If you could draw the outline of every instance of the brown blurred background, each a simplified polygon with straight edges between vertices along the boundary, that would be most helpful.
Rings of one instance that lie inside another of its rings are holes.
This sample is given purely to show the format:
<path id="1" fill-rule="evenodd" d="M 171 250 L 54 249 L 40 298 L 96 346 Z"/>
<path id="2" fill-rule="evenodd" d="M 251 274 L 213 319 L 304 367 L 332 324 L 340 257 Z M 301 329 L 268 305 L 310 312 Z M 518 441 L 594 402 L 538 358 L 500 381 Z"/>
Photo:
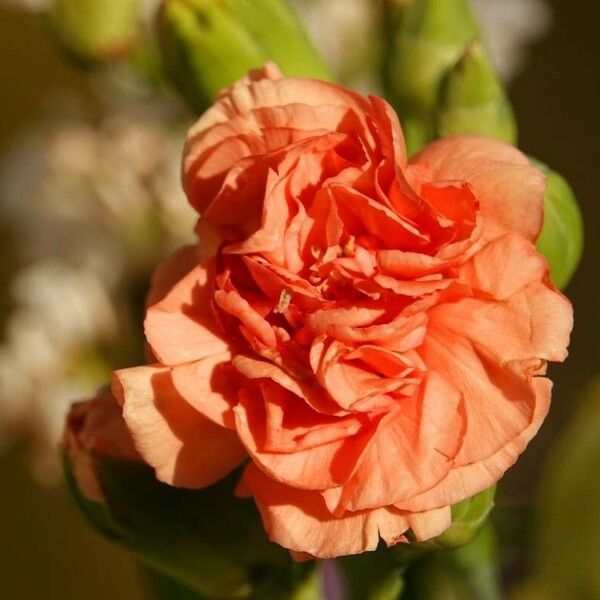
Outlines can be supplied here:
<path id="1" fill-rule="evenodd" d="M 539 466 L 557 434 L 573 410 L 580 392 L 599 370 L 598 343 L 600 336 L 599 302 L 596 297 L 600 246 L 600 208 L 597 179 L 600 161 L 600 47 L 597 22 L 589 0 L 551 0 L 555 22 L 548 36 L 530 49 L 526 67 L 513 83 L 510 92 L 518 116 L 521 146 L 527 153 L 540 158 L 564 175 L 575 189 L 585 220 L 586 238 L 583 262 L 567 291 L 575 306 L 576 324 L 569 361 L 551 371 L 555 382 L 554 407 L 541 433 L 501 486 L 499 504 L 533 498 L 538 484 Z M 42 487 L 32 479 L 24 440 L 0 455 L 0 529 L 2 536 L 0 547 L 0 598 L 31 599 L 43 598 L 84 599 L 132 599 L 141 597 L 134 563 L 124 552 L 114 548 L 90 530 L 76 512 L 63 487 Z M 48 93 L 65 86 L 85 87 L 81 73 L 65 64 L 48 41 L 42 26 L 29 16 L 3 9 L 0 4 L 0 157 L 23 125 L 43 119 Z M 10 232 L 0 223 L 0 234 L 8 253 L 0 258 L 0 280 L 4 287 L 13 266 L 10 256 Z M 2 314 L 9 308 L 3 293 L 0 297 Z"/>

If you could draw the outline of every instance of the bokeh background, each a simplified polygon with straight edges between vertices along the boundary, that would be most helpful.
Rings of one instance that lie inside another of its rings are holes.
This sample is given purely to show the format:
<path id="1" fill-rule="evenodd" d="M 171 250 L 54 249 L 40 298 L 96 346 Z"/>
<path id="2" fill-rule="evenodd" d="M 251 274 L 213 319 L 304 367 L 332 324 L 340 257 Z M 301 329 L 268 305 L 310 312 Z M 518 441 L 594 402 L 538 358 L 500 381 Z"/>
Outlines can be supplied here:
<path id="1" fill-rule="evenodd" d="M 94 534 L 77 514 L 61 483 L 55 445 L 67 402 L 89 395 L 112 367 L 135 363 L 141 346 L 135 327 L 151 266 L 189 236 L 191 217 L 178 184 L 178 161 L 184 130 L 192 117 L 175 98 L 164 92 L 151 93 L 127 73 L 88 75 L 67 63 L 51 42 L 38 15 L 0 0 L 0 359 L 0 598 L 132 599 L 143 598 L 135 565 L 129 556 Z M 552 370 L 555 386 L 553 409 L 539 436 L 500 486 L 496 519 L 501 530 L 504 575 L 513 590 L 532 575 L 546 522 L 539 522 L 540 503 L 548 502 L 548 480 L 554 471 L 568 468 L 557 454 L 567 435 L 579 440 L 574 418 L 587 427 L 590 423 L 576 414 L 599 401 L 600 386 L 592 384 L 599 373 L 598 262 L 600 258 L 600 204 L 597 197 L 597 173 L 600 162 L 600 50 L 596 20 L 590 13 L 590 0 L 475 0 L 475 8 L 486 14 L 486 29 L 517 114 L 522 149 L 543 160 L 571 181 L 584 216 L 586 238 L 583 262 L 566 292 L 575 305 L 576 323 L 569 361 Z M 355 28 L 374 18 L 368 0 L 327 1 L 328 19 L 323 19 L 323 1 L 296 1 L 317 44 L 348 81 L 364 89 L 373 84 L 360 59 L 376 49 L 356 43 Z M 575 490 L 560 533 L 580 565 L 600 564 L 588 527 L 578 527 L 577 521 L 599 525 L 591 485 L 584 492 Z M 586 457 L 590 481 L 598 480 L 600 453 Z M 344 33 L 336 38 L 320 29 L 334 18 Z M 580 599 L 595 598 L 582 586 Z M 521 515 L 518 526 L 512 515 Z"/>

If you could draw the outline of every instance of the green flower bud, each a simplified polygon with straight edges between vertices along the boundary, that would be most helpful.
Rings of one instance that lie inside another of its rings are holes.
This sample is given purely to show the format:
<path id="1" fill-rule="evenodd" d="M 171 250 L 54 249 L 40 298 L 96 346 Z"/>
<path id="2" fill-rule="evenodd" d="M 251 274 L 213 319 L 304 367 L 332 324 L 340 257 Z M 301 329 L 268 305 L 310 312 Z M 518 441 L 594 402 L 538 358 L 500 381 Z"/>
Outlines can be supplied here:
<path id="1" fill-rule="evenodd" d="M 544 222 L 542 231 L 537 243 L 538 250 L 545 256 L 549 263 L 551 279 L 556 286 L 562 289 L 567 286 L 578 266 L 583 250 L 583 226 L 582 217 L 573 190 L 564 178 L 541 163 L 536 161 L 536 165 L 542 169 L 547 175 L 547 186 L 544 199 Z"/>
<path id="2" fill-rule="evenodd" d="M 86 66 L 127 56 L 137 42 L 140 31 L 140 20 L 138 0 L 53 0 L 48 11 L 48 19 L 56 40 L 72 59 Z"/>
<path id="3" fill-rule="evenodd" d="M 295 15 L 283 0 L 165 0 L 161 11 L 160 24 L 161 47 L 166 68 L 170 78 L 196 112 L 201 112 L 212 102 L 219 91 L 230 85 L 250 70 L 259 67 L 270 61 L 276 62 L 285 75 L 311 77 L 328 80 L 332 78 L 317 52 L 312 46 Z"/>
<path id="4" fill-rule="evenodd" d="M 388 95 L 396 106 L 402 120 L 411 117 L 422 120 L 426 139 L 431 139 L 435 133 L 433 118 L 433 112 L 436 106 L 441 82 L 449 68 L 456 63 L 463 54 L 468 44 L 478 36 L 478 29 L 468 4 L 467 0 L 413 0 L 411 4 L 402 11 L 401 18 L 397 19 L 398 29 L 392 36 L 385 62 L 386 68 L 385 78 Z M 409 153 L 417 151 L 419 147 L 409 146 Z"/>
<path id="5" fill-rule="evenodd" d="M 503 87 L 479 42 L 473 41 L 467 48 L 459 61 L 447 74 L 442 85 L 436 117 L 438 134 L 442 136 L 454 134 L 477 134 L 495 138 L 514 145 L 517 137 L 517 129 L 513 111 Z"/>

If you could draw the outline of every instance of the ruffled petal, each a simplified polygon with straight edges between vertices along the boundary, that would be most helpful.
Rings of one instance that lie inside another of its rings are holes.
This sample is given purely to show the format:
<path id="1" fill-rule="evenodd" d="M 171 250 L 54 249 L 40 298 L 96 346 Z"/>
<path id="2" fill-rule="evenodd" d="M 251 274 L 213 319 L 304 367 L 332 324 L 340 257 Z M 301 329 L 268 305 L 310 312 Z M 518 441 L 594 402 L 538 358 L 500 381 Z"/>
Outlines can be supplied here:
<path id="1" fill-rule="evenodd" d="M 206 417 L 217 424 L 230 429 L 235 429 L 233 408 L 237 402 L 237 396 L 238 390 L 241 385 L 241 379 L 237 371 L 231 365 L 231 355 L 228 351 L 220 354 L 216 354 L 201 360 L 172 367 L 172 377 L 175 388 L 188 403 Z"/>
<path id="2" fill-rule="evenodd" d="M 191 270 L 187 275 L 177 282 L 163 298 L 147 310 L 145 324 L 146 337 L 154 353 L 163 364 L 174 365 L 197 360 L 229 350 L 228 344 L 223 338 L 215 321 L 211 304 L 214 294 L 214 260 L 209 260 Z"/>
<path id="3" fill-rule="evenodd" d="M 246 454 L 235 433 L 212 422 L 195 409 L 182 398 L 174 387 L 169 367 L 159 366 L 144 366 L 116 371 L 113 375 L 112 386 L 113 392 L 123 407 L 123 417 L 132 436 L 137 449 L 146 462 L 155 469 L 157 478 L 161 481 L 178 487 L 201 488 L 213 484 L 227 474 L 243 460 Z"/>
<path id="4" fill-rule="evenodd" d="M 398 504 L 403 510 L 427 510 L 453 504 L 474 495 L 498 481 L 515 462 L 539 429 L 549 410 L 552 384 L 548 379 L 541 377 L 534 377 L 532 384 L 535 394 L 535 407 L 533 416 L 529 425 L 515 437 L 507 442 L 504 446 L 490 456 L 480 461 L 453 468 L 444 479 L 435 486 L 425 492 Z"/>
<path id="5" fill-rule="evenodd" d="M 470 184 L 480 204 L 480 212 L 484 219 L 486 237 L 490 239 L 509 232 L 517 232 L 534 242 L 539 235 L 543 221 L 543 199 L 546 183 L 545 175 L 531 164 L 525 155 L 515 148 L 501 142 L 488 138 L 476 136 L 449 136 L 430 144 L 410 162 L 415 165 L 424 165 L 430 169 L 434 180 L 453 180 L 464 181 Z"/>
<path id="6" fill-rule="evenodd" d="M 314 557 L 324 559 L 353 554 L 376 549 L 381 534 L 390 545 L 405 540 L 403 535 L 409 527 L 408 519 L 404 513 L 391 507 L 345 514 L 340 517 L 334 517 L 327 509 L 322 497 L 318 492 L 295 489 L 279 483 L 265 475 L 255 465 L 250 465 L 244 472 L 244 484 L 253 495 L 260 511 L 267 534 L 271 540 L 292 551 L 309 554 Z"/>
<path id="7" fill-rule="evenodd" d="M 200 253 L 197 245 L 187 245 L 178 249 L 157 266 L 152 275 L 150 288 L 146 298 L 146 306 L 148 307 L 153 305 L 164 299 L 170 290 L 195 267 L 200 263 Z"/>
<path id="8" fill-rule="evenodd" d="M 399 403 L 398 407 L 383 418 L 360 458 L 351 479 L 341 489 L 324 492 L 330 511 L 339 514 L 345 510 L 359 510 L 394 504 L 425 491 L 443 479 L 453 466 L 453 460 L 459 450 L 464 430 L 464 417 L 460 393 L 435 372 L 430 372 L 418 394 Z"/>
<path id="9" fill-rule="evenodd" d="M 340 420 L 317 413 L 307 406 L 302 406 L 302 400 L 272 381 L 264 381 L 260 390 L 245 390 L 240 393 L 240 403 L 235 407 L 236 423 L 239 436 L 257 465 L 274 479 L 294 487 L 317 490 L 341 485 L 350 477 L 363 450 L 375 428 L 368 428 L 369 420 L 350 417 Z M 283 411 L 286 416 L 275 420 L 275 414 Z M 297 437 L 296 444 L 289 444 L 294 433 Z M 263 402 L 257 397 L 260 393 L 263 397 Z"/>
<path id="10" fill-rule="evenodd" d="M 483 460 L 499 450 L 523 432 L 533 421 L 535 406 L 535 394 L 531 384 L 531 378 L 524 367 L 518 363 L 502 364 L 488 352 L 474 344 L 468 338 L 445 327 L 431 320 L 428 334 L 420 351 L 427 366 L 440 373 L 463 394 L 466 420 L 466 430 L 461 449 L 455 460 L 455 465 L 463 465 Z"/>

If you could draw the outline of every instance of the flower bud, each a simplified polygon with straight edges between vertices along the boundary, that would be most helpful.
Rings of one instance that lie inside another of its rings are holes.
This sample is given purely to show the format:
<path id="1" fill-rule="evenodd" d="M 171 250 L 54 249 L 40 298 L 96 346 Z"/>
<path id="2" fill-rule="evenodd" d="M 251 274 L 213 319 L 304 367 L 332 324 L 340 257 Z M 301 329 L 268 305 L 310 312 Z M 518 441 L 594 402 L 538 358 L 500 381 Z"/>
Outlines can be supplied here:
<path id="1" fill-rule="evenodd" d="M 461 58 L 445 77 L 442 86 L 436 115 L 438 135 L 443 136 L 454 134 L 477 134 L 495 138 L 514 145 L 516 143 L 517 131 L 514 115 L 508 98 L 484 50 L 478 41 L 473 41 L 466 49 Z"/>
<path id="2" fill-rule="evenodd" d="M 252 499 L 235 499 L 233 490 L 239 477 L 237 473 L 208 488 L 197 490 L 175 488 L 157 481 L 153 470 L 142 462 L 122 419 L 120 407 L 109 391 L 103 391 L 95 399 L 73 406 L 68 417 L 63 443 L 66 478 L 78 505 L 90 522 L 106 536 L 130 550 L 147 566 L 177 583 L 209 597 L 244 597 L 255 591 L 264 590 L 265 597 L 275 597 L 276 589 L 300 589 L 307 584 L 312 565 L 293 565 L 287 552 L 267 540 Z M 268 581 L 260 580 L 263 573 L 268 573 Z"/>
<path id="3" fill-rule="evenodd" d="M 547 175 L 547 185 L 544 200 L 544 221 L 543 228 L 537 243 L 538 250 L 545 256 L 549 263 L 552 282 L 559 288 L 563 289 L 567 286 L 578 266 L 583 251 L 583 226 L 582 217 L 573 190 L 564 178 L 541 163 L 535 162 Z"/>
<path id="4" fill-rule="evenodd" d="M 161 47 L 166 68 L 170 78 L 196 112 L 201 112 L 212 102 L 220 90 L 236 81 L 252 69 L 260 67 L 270 61 L 276 62 L 285 75 L 331 79 L 329 72 L 308 39 L 294 13 L 282 0 L 165 0 L 161 11 L 160 24 Z"/>
<path id="5" fill-rule="evenodd" d="M 387 66 L 385 75 L 388 94 L 398 109 L 402 122 L 408 117 L 420 119 L 423 124 L 425 141 L 434 137 L 433 112 L 435 108 L 442 79 L 448 70 L 463 54 L 467 45 L 478 36 L 477 26 L 466 0 L 413 0 L 411 4 L 403 10 L 396 32 L 392 36 L 388 50 L 389 54 L 385 62 Z M 420 147 L 408 145 L 410 154 L 417 151 Z"/>
<path id="6" fill-rule="evenodd" d="M 60 46 L 76 61 L 84 65 L 90 65 L 122 57 L 128 54 L 137 42 L 139 34 L 140 18 L 138 0 L 53 0 L 48 11 L 48 17 L 51 28 Z"/>

